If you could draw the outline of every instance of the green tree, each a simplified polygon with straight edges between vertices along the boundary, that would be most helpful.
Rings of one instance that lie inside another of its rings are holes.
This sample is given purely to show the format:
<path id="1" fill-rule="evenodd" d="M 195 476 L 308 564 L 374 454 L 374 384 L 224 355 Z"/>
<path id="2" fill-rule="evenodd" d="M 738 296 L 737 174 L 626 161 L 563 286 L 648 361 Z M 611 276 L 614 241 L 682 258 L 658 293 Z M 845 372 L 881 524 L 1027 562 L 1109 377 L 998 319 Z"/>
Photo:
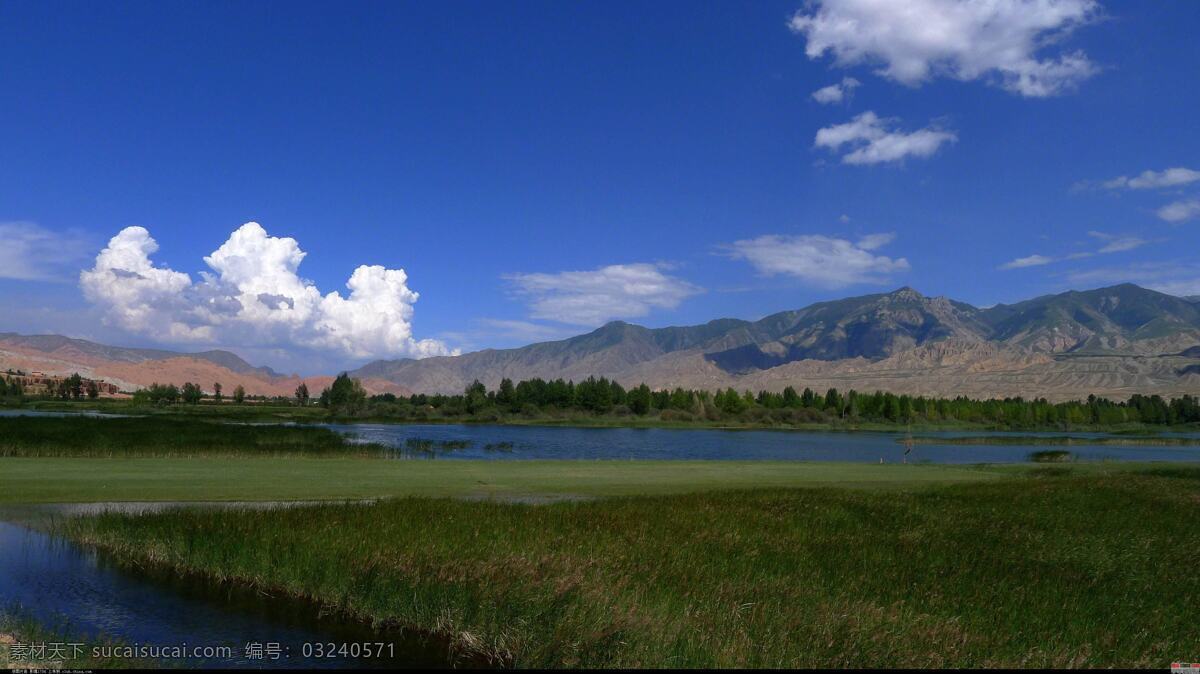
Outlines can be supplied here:
<path id="1" fill-rule="evenodd" d="M 636 388 L 629 391 L 627 395 L 627 403 L 633 413 L 639 415 L 644 415 L 648 414 L 651 408 L 651 392 L 649 387 L 643 383 Z"/>
<path id="2" fill-rule="evenodd" d="M 801 403 L 803 407 L 812 407 L 816 406 L 817 396 L 810 388 L 806 387 L 801 394 Z"/>
<path id="3" fill-rule="evenodd" d="M 720 399 L 717 403 L 723 413 L 734 415 L 739 414 L 745 408 L 743 398 L 731 387 L 726 389 Z"/>
<path id="4" fill-rule="evenodd" d="M 782 391 L 782 398 L 783 406 L 789 408 L 801 407 L 801 400 L 794 387 L 789 385 Z"/>
<path id="5" fill-rule="evenodd" d="M 830 388 L 827 393 L 824 399 L 824 409 L 840 414 L 842 409 L 843 403 L 841 396 L 836 388 Z"/>
<path id="6" fill-rule="evenodd" d="M 183 401 L 188 404 L 198 404 L 204 395 L 201 388 L 198 384 L 186 381 L 181 390 L 180 394 Z"/>
<path id="7" fill-rule="evenodd" d="M 217 404 L 221 403 L 223 399 L 222 390 L 222 386 L 219 382 L 215 382 L 213 386 L 214 394 L 214 399 Z"/>
<path id="8" fill-rule="evenodd" d="M 307 406 L 310 396 L 309 390 L 305 382 L 302 381 L 295 391 L 295 396 L 298 402 L 302 406 Z"/>
<path id="9" fill-rule="evenodd" d="M 464 391 L 464 400 L 467 412 L 473 414 L 489 406 L 490 400 L 488 399 L 486 386 L 478 380 L 474 380 Z"/>
<path id="10" fill-rule="evenodd" d="M 362 406 L 366 399 L 366 393 L 359 381 L 349 377 L 348 373 L 342 371 L 329 388 L 328 407 L 344 410 L 356 409 Z"/>
<path id="11" fill-rule="evenodd" d="M 240 383 L 235 387 L 232 398 L 234 403 L 239 405 L 244 402 L 246 393 L 244 388 Z"/>
<path id="12" fill-rule="evenodd" d="M 95 380 L 88 380 L 86 387 L 86 394 L 88 398 L 94 400 L 98 398 L 100 394 L 99 386 Z"/>
<path id="13" fill-rule="evenodd" d="M 684 411 L 691 409 L 694 403 L 692 392 L 677 386 L 671 393 L 669 400 L 669 408 Z"/>
<path id="14" fill-rule="evenodd" d="M 508 378 L 503 378 L 496 393 L 496 400 L 497 404 L 510 409 L 515 409 L 517 402 L 517 397 L 513 382 Z"/>

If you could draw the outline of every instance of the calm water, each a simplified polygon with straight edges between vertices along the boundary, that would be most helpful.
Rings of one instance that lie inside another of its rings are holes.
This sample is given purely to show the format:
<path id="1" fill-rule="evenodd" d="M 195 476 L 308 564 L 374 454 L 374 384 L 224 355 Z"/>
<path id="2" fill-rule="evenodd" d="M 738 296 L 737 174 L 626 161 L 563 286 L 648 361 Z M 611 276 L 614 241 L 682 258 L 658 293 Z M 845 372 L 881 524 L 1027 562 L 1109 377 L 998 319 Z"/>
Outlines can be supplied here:
<path id="1" fill-rule="evenodd" d="M 169 662 L 183 667 L 339 668 L 350 667 L 447 667 L 450 659 L 445 645 L 410 633 L 375 631 L 360 623 L 324 614 L 313 604 L 263 595 L 252 591 L 143 569 L 131 570 L 109 561 L 104 555 L 88 551 L 45 533 L 10 522 L 0 521 L 0 607 L 18 607 L 27 616 L 46 626 L 63 625 L 69 641 L 95 645 L 95 636 L 101 634 L 124 645 L 141 645 L 205 647 L 229 646 L 233 657 Z M 305 643 L 381 642 L 394 643 L 394 657 L 373 659 L 329 658 L 303 658 Z M 247 642 L 280 643 L 281 657 L 277 660 L 246 659 Z M 1 520 L 29 521 L 34 507 L 0 510 Z"/>
<path id="2" fill-rule="evenodd" d="M 625 460 L 790 460 L 803 461 L 898 462 L 904 459 L 903 433 L 771 431 L 742 431 L 608 428 L 594 429 L 561 427 L 449 425 L 330 424 L 330 428 L 364 442 L 378 442 L 397 449 L 397 456 L 408 458 L 516 460 L 526 459 Z M 985 445 L 921 444 L 913 447 L 907 462 L 958 463 L 1007 463 L 1028 461 L 1033 451 L 1060 449 L 1069 450 L 1078 460 L 1163 461 L 1200 461 L 1200 445 L 1174 447 L 1091 445 L 1085 443 L 1068 446 L 1048 445 Z M 1067 433 L 1021 433 L 932 432 L 915 435 L 946 438 L 986 436 L 1024 437 L 1061 436 Z M 1121 437 L 1095 433 L 1069 433 L 1076 438 Z M 1200 438 L 1200 432 L 1157 436 Z"/>

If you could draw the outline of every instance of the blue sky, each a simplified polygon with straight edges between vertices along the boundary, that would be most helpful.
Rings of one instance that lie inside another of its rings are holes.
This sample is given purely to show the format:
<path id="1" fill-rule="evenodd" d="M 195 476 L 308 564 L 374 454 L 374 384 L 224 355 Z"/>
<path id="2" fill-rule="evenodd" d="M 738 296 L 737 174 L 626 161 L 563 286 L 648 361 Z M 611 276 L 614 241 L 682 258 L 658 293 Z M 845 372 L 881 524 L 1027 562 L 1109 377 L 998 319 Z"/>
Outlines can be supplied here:
<path id="1" fill-rule="evenodd" d="M 302 371 L 347 366 L 370 359 L 508 346 L 583 332 L 611 318 L 655 326 L 764 315 L 821 300 L 909 286 L 981 305 L 1130 280 L 1180 294 L 1200 293 L 1200 139 L 1195 120 L 1200 104 L 1200 7 L 1190 2 L 1148 3 L 1076 0 L 994 3 L 991 15 L 952 0 L 787 2 L 250 3 L 3 3 L 0 13 L 0 330 L 63 333 L 112 343 L 197 348 L 226 346 L 259 362 Z"/>

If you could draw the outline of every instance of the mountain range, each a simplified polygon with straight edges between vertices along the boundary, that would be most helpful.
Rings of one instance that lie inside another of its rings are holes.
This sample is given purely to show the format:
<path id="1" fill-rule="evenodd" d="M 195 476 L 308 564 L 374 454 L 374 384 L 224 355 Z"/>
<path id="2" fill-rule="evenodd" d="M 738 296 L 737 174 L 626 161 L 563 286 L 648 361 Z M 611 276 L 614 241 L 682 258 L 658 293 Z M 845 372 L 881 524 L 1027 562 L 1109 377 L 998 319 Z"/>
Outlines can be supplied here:
<path id="1" fill-rule="evenodd" d="M 651 329 L 618 321 L 581 336 L 513 349 L 485 350 L 452 357 L 374 361 L 351 373 L 356 376 L 392 382 L 416 391 L 457 392 L 476 378 L 493 388 L 503 378 L 579 378 L 602 374 L 628 385 L 645 382 L 654 387 L 781 389 L 786 386 L 833 387 L 943 395 L 1080 397 L 1090 394 L 1125 395 L 1135 392 L 1174 394 L 1200 391 L 1196 355 L 1183 352 L 1200 344 L 1200 303 L 1123 283 L 1112 287 L 1049 295 L 1013 304 L 980 308 L 943 297 L 927 297 L 911 288 L 814 304 L 804 308 L 773 314 L 756 321 L 720 319 L 696 326 Z"/>
<path id="2" fill-rule="evenodd" d="M 1200 394 L 1200 302 L 1125 284 L 1092 290 L 1068 292 L 984 308 L 942 297 L 927 297 L 911 288 L 820 303 L 751 321 L 725 318 L 700 325 L 651 329 L 618 320 L 573 338 L 510 349 L 490 349 L 449 357 L 374 361 L 350 372 L 372 391 L 456 393 L 477 379 L 494 388 L 502 379 L 610 377 L 628 386 L 644 382 L 653 387 L 780 389 L 786 386 L 870 390 L 880 389 L 914 394 L 981 397 L 1036 396 L 1066 400 L 1091 394 L 1124 397 L 1133 393 Z M 124 349 L 56 336 L 24 336 L 0 333 L 0 369 L 17 356 L 53 361 L 60 372 L 79 361 L 95 376 L 126 385 L 166 381 L 171 371 L 205 371 L 198 381 L 242 382 L 248 392 L 289 393 L 301 379 L 254 367 L 227 350 L 187 354 L 151 349 Z M 310 388 L 319 388 L 329 377 L 307 377 Z M 42 371 L 55 370 L 43 361 Z"/>

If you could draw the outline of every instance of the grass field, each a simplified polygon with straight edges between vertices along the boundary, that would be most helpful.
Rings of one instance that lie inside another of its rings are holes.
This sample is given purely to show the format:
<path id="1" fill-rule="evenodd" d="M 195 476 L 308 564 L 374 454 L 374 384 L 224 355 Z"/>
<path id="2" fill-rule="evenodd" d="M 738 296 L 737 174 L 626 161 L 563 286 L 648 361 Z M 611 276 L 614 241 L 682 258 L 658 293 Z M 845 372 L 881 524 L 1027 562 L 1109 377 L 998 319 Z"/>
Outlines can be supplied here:
<path id="1" fill-rule="evenodd" d="M 515 666 L 818 666 L 1161 667 L 1192 652 L 1200 640 L 1193 599 L 1200 594 L 1194 551 L 1200 546 L 1200 467 L 1166 467 L 1084 470 L 1056 467 L 959 484 L 900 490 L 779 489 L 778 477 L 759 490 L 634 497 L 536 506 L 413 497 L 371 505 L 329 505 L 285 511 L 178 511 L 138 517 L 112 515 L 67 521 L 68 536 L 112 551 L 124 559 L 253 584 L 265 591 L 308 596 L 362 617 L 420 627 L 452 638 L 464 651 L 481 652 Z M 738 475 L 722 463 L 712 479 Z M 783 469 L 763 464 L 760 479 Z M 931 468 L 896 466 L 886 472 Z"/>
<path id="2" fill-rule="evenodd" d="M 291 509 L 213 511 L 188 508 L 137 516 L 111 514 L 52 521 L 61 533 L 136 565 L 151 565 L 310 599 L 362 619 L 399 624 L 444 636 L 463 654 L 513 666 L 662 667 L 843 667 L 847 666 L 1154 667 L 1188 655 L 1200 640 L 1193 599 L 1200 591 L 1193 552 L 1200 543 L 1200 465 L 1073 463 L 1066 465 L 921 465 L 744 461 L 529 461 L 387 460 L 324 429 L 219 425 L 206 420 L 157 417 L 148 419 L 0 419 L 0 489 L 0 503 L 131 501 L 242 501 L 383 499 L 374 504 L 336 503 Z"/>
<path id="3" fill-rule="evenodd" d="M 970 466 L 730 461 L 477 461 L 216 457 L 111 459 L 79 458 L 0 458 L 0 502 L 19 503 L 116 501 L 169 501 L 353 499 L 396 496 L 606 496 L 677 493 L 707 490 L 830 486 L 888 488 L 992 480 L 1019 467 L 991 468 Z"/>

